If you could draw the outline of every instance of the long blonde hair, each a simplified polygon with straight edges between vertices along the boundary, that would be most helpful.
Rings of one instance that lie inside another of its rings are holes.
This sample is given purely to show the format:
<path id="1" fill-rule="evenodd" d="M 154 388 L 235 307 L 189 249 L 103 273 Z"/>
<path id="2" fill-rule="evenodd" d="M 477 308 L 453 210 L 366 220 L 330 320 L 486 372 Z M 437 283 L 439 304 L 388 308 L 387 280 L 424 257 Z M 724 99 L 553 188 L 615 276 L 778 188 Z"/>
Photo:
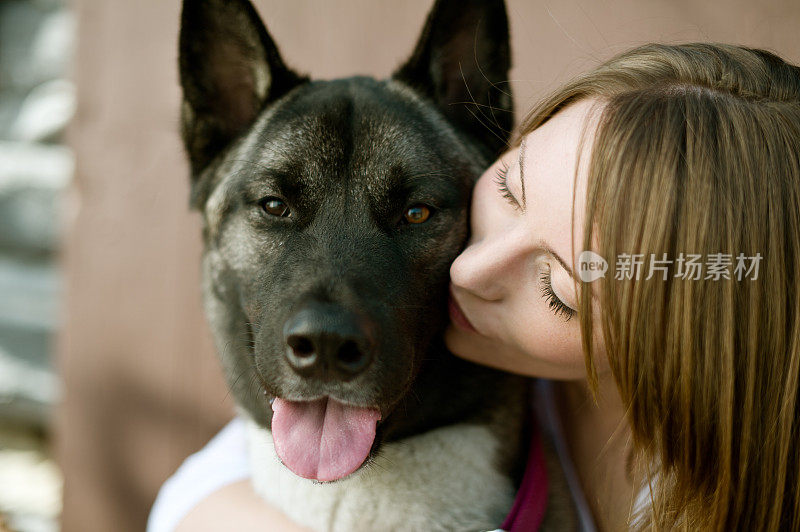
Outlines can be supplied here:
<path id="1" fill-rule="evenodd" d="M 520 135 L 535 129 L 568 104 L 582 98 L 598 98 L 605 102 L 590 159 L 583 250 L 593 249 L 609 261 L 609 273 L 600 283 L 602 337 L 615 381 L 627 409 L 635 455 L 654 477 L 652 503 L 641 517 L 642 528 L 702 530 L 800 530 L 800 205 L 800 69 L 765 51 L 729 45 L 700 43 L 681 45 L 646 45 L 618 56 L 565 86 L 533 110 L 521 128 Z M 625 255 L 643 255 L 645 268 L 651 256 L 668 260 L 666 280 L 660 272 L 649 279 L 615 275 L 615 260 Z M 589 381 L 596 387 L 590 286 L 581 282 L 579 314 Z M 680 253 L 700 255 L 705 267 L 711 258 L 730 261 L 728 279 L 702 268 L 700 279 L 683 278 L 678 270 Z M 750 273 L 744 279 L 736 269 L 740 252 Z M 753 269 L 759 255 L 757 279 Z"/>

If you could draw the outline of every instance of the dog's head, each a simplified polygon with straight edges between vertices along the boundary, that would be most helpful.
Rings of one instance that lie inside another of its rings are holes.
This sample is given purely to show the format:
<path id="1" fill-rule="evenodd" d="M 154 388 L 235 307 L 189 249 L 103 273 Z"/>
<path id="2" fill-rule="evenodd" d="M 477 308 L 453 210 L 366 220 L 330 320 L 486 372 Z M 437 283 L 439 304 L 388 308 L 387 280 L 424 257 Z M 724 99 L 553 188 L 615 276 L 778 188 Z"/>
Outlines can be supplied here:
<path id="1" fill-rule="evenodd" d="M 183 135 L 192 169 L 191 202 L 204 219 L 204 292 L 207 310 L 230 388 L 239 404 L 257 421 L 271 427 L 279 456 L 299 476 L 331 481 L 349 475 L 381 444 L 375 426 L 388 420 L 428 360 L 445 354 L 431 346 L 446 324 L 449 266 L 466 241 L 469 198 L 474 179 L 505 146 L 512 123 L 507 20 L 503 0 L 438 0 L 410 59 L 388 81 L 362 77 L 314 82 L 288 69 L 252 5 L 246 0 L 184 0 L 180 41 L 180 72 L 183 89 Z"/>

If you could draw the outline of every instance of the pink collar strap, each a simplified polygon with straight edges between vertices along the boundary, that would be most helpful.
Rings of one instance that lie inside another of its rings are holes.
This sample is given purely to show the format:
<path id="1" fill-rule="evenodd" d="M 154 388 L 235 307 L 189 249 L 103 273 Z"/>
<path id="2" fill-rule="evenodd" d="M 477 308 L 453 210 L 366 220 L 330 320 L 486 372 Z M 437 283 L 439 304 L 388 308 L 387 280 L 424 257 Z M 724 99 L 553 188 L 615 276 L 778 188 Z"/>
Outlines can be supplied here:
<path id="1" fill-rule="evenodd" d="M 548 497 L 548 480 L 541 438 L 537 421 L 533 419 L 532 431 L 528 459 L 522 481 L 510 511 L 503 523 L 501 529 L 508 532 L 533 532 L 538 531 L 544 516 Z"/>

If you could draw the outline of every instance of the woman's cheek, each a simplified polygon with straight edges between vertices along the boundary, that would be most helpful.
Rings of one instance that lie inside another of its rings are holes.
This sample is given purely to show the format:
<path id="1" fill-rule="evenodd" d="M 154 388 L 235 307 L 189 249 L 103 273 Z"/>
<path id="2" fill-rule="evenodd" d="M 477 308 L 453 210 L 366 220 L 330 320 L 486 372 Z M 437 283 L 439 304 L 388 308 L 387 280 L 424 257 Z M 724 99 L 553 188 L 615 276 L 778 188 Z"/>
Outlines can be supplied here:
<path id="1" fill-rule="evenodd" d="M 540 308 L 516 311 L 515 316 L 528 316 L 527 320 L 514 319 L 514 327 L 513 336 L 520 352 L 528 353 L 531 357 L 542 361 L 550 365 L 562 368 L 564 376 L 571 376 L 577 379 L 585 375 L 585 364 L 581 342 L 580 331 L 570 319 L 569 323 L 561 317 L 548 310 L 544 301 L 535 301 L 540 304 Z"/>

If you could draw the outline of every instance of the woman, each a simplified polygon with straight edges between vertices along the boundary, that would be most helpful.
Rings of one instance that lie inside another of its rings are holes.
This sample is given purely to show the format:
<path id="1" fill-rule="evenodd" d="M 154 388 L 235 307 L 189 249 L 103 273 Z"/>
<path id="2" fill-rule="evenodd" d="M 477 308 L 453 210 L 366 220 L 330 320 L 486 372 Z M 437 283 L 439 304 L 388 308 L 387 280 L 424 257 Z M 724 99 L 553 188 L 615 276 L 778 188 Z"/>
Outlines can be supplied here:
<path id="1" fill-rule="evenodd" d="M 647 45 L 623 54 L 566 85 L 534 109 L 521 128 L 518 144 L 481 177 L 473 194 L 471 243 L 452 265 L 453 321 L 446 334 L 447 345 L 458 356 L 518 373 L 557 380 L 543 395 L 556 399 L 554 413 L 564 427 L 565 469 L 574 469 L 598 526 L 603 529 L 800 530 L 800 386 L 800 70 L 767 52 L 725 45 L 692 44 L 679 46 Z M 199 516 L 233 512 L 260 525 L 276 516 L 239 483 L 219 490 L 190 512 L 179 529 L 195 529 Z"/>
<path id="2" fill-rule="evenodd" d="M 652 45 L 628 52 L 567 85 L 535 109 L 523 126 L 521 146 L 495 166 L 503 199 L 492 193 L 492 169 L 477 184 L 473 209 L 473 242 L 451 267 L 455 298 L 478 332 L 451 327 L 447 337 L 450 348 L 461 356 L 509 370 L 558 379 L 587 379 L 560 386 L 564 417 L 581 480 L 599 520 L 615 530 L 625 523 L 637 476 L 627 465 L 640 465 L 640 477 L 654 488 L 650 507 L 640 519 L 667 530 L 679 525 L 694 529 L 797 529 L 800 525 L 798 430 L 798 368 L 800 364 L 800 85 L 800 70 L 763 51 L 700 44 L 677 47 Z M 608 274 L 593 283 L 574 281 L 555 249 L 578 262 L 576 251 L 592 249 L 610 262 Z M 701 255 L 705 272 L 688 271 L 689 255 Z M 631 435 L 630 445 L 611 435 L 621 424 Z M 566 217 L 575 192 L 575 223 Z M 641 258 L 640 279 L 633 275 L 636 256 Z M 750 273 L 737 269 L 739 252 Z M 553 310 L 558 316 L 544 318 L 544 309 Z M 585 352 L 585 371 L 576 364 Z M 599 429 L 609 438 L 591 438 Z M 593 393 L 602 401 L 590 407 Z M 753 263 L 761 266 L 754 280 Z"/>

